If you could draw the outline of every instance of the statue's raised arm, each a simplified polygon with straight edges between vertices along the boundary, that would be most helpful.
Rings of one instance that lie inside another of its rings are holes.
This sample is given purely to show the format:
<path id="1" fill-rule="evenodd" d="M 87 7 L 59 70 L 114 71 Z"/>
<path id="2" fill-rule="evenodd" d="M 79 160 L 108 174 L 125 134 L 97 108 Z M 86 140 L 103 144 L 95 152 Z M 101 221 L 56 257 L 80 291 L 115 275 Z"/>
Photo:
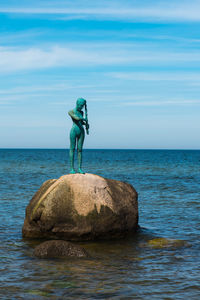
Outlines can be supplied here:
<path id="1" fill-rule="evenodd" d="M 89 126 L 87 114 L 87 107 L 86 100 L 82 98 L 78 98 L 77 100 L 75 109 L 69 111 L 68 113 L 71 118 L 72 118 L 73 124 L 73 125 L 70 132 L 70 170 L 71 175 L 76 173 L 74 169 L 74 154 L 77 143 L 78 159 L 78 173 L 84 174 L 84 173 L 81 168 L 82 166 L 82 149 L 85 136 L 85 131 L 83 125 L 86 127 L 86 131 L 88 135 L 89 133 Z M 85 108 L 85 118 L 82 109 Z"/>
<path id="2" fill-rule="evenodd" d="M 81 117 L 76 114 L 77 113 L 73 111 L 75 110 L 70 110 L 68 113 L 71 118 L 78 121 L 83 120 L 84 120 L 83 115 Z"/>

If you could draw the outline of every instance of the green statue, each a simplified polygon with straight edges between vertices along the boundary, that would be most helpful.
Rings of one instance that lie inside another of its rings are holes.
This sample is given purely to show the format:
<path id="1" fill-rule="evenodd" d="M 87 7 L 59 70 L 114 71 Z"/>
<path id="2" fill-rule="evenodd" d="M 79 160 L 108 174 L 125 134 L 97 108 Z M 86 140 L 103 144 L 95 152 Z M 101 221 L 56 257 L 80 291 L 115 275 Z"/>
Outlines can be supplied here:
<path id="1" fill-rule="evenodd" d="M 68 113 L 72 119 L 73 123 L 70 133 L 70 171 L 71 175 L 76 173 L 74 169 L 74 154 L 77 142 L 78 160 L 78 173 L 84 174 L 84 173 L 81 168 L 82 166 L 82 149 L 85 136 L 85 131 L 83 125 L 86 127 L 86 133 L 89 134 L 89 127 L 87 113 L 87 105 L 86 100 L 82 98 L 78 98 L 76 102 L 76 108 L 68 112 Z M 85 108 L 85 118 L 82 109 Z"/>

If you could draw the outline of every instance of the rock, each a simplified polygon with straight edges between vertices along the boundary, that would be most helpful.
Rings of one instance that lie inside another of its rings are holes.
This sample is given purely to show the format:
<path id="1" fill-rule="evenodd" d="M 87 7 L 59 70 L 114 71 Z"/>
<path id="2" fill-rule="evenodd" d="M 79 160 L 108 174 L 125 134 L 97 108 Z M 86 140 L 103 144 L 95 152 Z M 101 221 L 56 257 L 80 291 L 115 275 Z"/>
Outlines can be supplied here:
<path id="1" fill-rule="evenodd" d="M 148 245 L 153 248 L 159 249 L 166 248 L 177 248 L 182 247 L 188 244 L 185 241 L 181 240 L 172 239 L 162 238 L 155 238 L 153 239 L 148 241 Z"/>
<path id="2" fill-rule="evenodd" d="M 136 230 L 138 225 L 138 213 L 137 192 L 130 184 L 116 180 L 106 179 L 97 175 L 91 174 L 69 174 L 56 179 L 49 180 L 44 183 L 33 197 L 26 209 L 26 216 L 23 228 L 23 237 L 34 238 L 63 238 L 67 240 L 89 240 L 122 237 L 128 233 Z"/>
<path id="3" fill-rule="evenodd" d="M 85 249 L 81 247 L 70 242 L 69 242 L 62 240 L 49 240 L 51 241 L 46 241 L 37 246 L 34 251 L 34 255 L 37 257 L 42 258 L 49 258 L 68 257 L 89 257 L 89 256 Z"/>

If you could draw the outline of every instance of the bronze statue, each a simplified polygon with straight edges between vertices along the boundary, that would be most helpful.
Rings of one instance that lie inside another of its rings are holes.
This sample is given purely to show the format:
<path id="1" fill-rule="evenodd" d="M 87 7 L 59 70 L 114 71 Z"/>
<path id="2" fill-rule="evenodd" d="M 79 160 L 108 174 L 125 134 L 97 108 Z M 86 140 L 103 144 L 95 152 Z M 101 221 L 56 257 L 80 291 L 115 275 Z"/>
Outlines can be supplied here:
<path id="1" fill-rule="evenodd" d="M 84 173 L 81 168 L 82 166 L 82 149 L 85 136 L 85 131 L 83 125 L 86 127 L 86 133 L 89 134 L 89 126 L 87 114 L 87 105 L 86 100 L 82 98 L 78 98 L 76 102 L 76 108 L 68 112 L 68 113 L 72 119 L 73 123 L 73 125 L 70 132 L 70 171 L 71 175 L 76 173 L 74 169 L 74 154 L 76 145 L 77 143 L 78 159 L 78 173 L 84 174 Z M 85 117 L 82 110 L 84 107 L 85 109 Z"/>

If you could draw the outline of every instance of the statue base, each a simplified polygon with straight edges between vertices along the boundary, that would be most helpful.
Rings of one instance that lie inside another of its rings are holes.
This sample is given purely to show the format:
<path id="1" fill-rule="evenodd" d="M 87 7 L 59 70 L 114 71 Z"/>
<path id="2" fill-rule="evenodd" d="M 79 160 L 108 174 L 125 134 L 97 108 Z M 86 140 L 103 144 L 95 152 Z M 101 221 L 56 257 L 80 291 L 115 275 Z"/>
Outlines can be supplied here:
<path id="1" fill-rule="evenodd" d="M 133 187 L 127 183 L 111 179 L 107 179 L 97 175 L 85 173 L 87 174 L 71 174 L 65 175 L 57 179 L 52 179 L 44 182 L 40 188 L 33 197 L 26 209 L 26 215 L 23 228 L 23 237 L 30 238 L 60 238 L 68 240 L 76 241 L 117 238 L 122 237 L 136 230 L 138 225 L 138 210 L 137 193 Z"/>

